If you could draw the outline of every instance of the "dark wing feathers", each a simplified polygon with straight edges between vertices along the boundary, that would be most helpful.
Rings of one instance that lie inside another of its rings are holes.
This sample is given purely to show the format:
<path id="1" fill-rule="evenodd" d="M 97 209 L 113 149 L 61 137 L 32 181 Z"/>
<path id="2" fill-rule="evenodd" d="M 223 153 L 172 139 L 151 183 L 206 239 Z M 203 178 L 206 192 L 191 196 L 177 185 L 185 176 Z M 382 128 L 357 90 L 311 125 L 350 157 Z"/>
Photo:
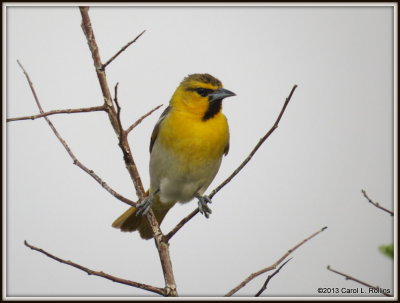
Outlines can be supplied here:
<path id="1" fill-rule="evenodd" d="M 229 144 L 229 140 L 226 146 L 225 145 L 224 154 L 226 156 L 228 154 L 230 145 Z"/>
<path id="2" fill-rule="evenodd" d="M 152 149 L 159 132 L 160 125 L 167 115 L 171 109 L 171 108 L 169 105 L 163 112 L 160 116 L 159 119 L 156 124 L 154 128 L 151 136 L 150 147 L 149 149 L 151 154 Z"/>

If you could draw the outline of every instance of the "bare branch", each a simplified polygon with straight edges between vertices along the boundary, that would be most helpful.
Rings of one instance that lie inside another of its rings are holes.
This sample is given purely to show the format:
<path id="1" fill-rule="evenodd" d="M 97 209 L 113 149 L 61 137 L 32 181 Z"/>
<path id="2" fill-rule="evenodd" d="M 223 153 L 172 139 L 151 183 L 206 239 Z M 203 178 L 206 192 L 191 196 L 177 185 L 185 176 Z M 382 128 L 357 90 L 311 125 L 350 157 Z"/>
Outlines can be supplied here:
<path id="1" fill-rule="evenodd" d="M 241 171 L 252 158 L 259 148 L 274 131 L 279 125 L 279 123 L 291 99 L 294 92 L 298 85 L 294 85 L 289 95 L 286 99 L 284 104 L 273 126 L 259 141 L 247 157 L 233 173 L 224 181 L 207 196 L 211 199 L 226 185 Z M 166 236 L 168 240 L 174 236 L 178 230 L 184 226 L 188 221 L 196 215 L 200 210 L 196 209 L 193 211 L 179 222 Z"/>
<path id="2" fill-rule="evenodd" d="M 352 280 L 358 283 L 367 287 L 375 289 L 378 292 L 376 293 L 381 293 L 381 294 L 389 297 L 393 296 L 391 295 L 378 286 L 373 286 L 367 283 L 353 277 L 335 270 L 333 269 L 328 265 L 327 268 L 328 270 L 344 277 L 345 277 L 346 280 Z"/>
<path id="3" fill-rule="evenodd" d="M 383 207 L 377 202 L 371 201 L 373 200 L 369 198 L 369 197 L 364 189 L 361 190 L 361 191 L 366 199 L 368 200 L 368 202 L 372 204 L 376 207 L 388 213 L 392 216 L 394 215 L 394 212 L 391 211 Z"/>
<path id="4" fill-rule="evenodd" d="M 293 258 L 290 258 L 281 265 L 275 272 L 268 276 L 262 287 L 257 293 L 255 296 L 256 297 L 260 296 L 266 289 L 269 282 L 278 272 L 279 274 L 279 271 Z"/>
<path id="5" fill-rule="evenodd" d="M 110 64 L 113 60 L 114 60 L 124 51 L 132 44 L 136 42 L 144 33 L 147 30 L 143 30 L 138 36 L 131 41 L 129 42 L 124 46 L 113 56 L 105 63 L 102 66 L 103 71 L 109 63 Z"/>
<path id="6" fill-rule="evenodd" d="M 167 240 L 169 241 L 182 227 L 196 215 L 199 213 L 199 209 L 197 207 L 196 209 L 192 211 L 192 212 L 181 220 L 166 236 Z"/>
<path id="7" fill-rule="evenodd" d="M 142 116 L 129 127 L 126 131 L 128 133 L 129 133 L 137 126 L 146 118 L 152 114 L 154 112 L 160 108 L 163 104 L 161 104 L 154 108 L 150 111 L 144 115 Z"/>
<path id="8" fill-rule="evenodd" d="M 316 232 L 299 243 L 289 250 L 279 259 L 273 264 L 269 266 L 251 274 L 237 286 L 230 291 L 225 295 L 226 297 L 231 296 L 245 286 L 245 285 L 258 276 L 268 271 L 276 269 L 277 266 L 281 263 L 292 253 L 298 248 L 304 244 L 308 241 L 316 236 L 325 230 L 328 227 L 323 227 L 323 228 Z"/>
<path id="9" fill-rule="evenodd" d="M 104 106 L 97 106 L 95 107 L 82 108 L 74 109 L 54 110 L 35 115 L 21 117 L 11 118 L 7 118 L 6 122 L 10 122 L 24 120 L 32 120 L 43 117 L 56 114 L 63 114 L 80 113 L 93 112 L 98 111 L 102 111 L 106 110 Z"/>
<path id="10" fill-rule="evenodd" d="M 99 51 L 92 28 L 91 22 L 88 13 L 89 7 L 80 7 L 80 10 L 82 18 L 82 22 L 81 26 L 86 38 L 92 57 L 96 72 L 99 82 L 107 112 L 108 112 L 110 121 L 114 129 L 117 133 L 116 116 L 115 110 L 113 106 L 111 94 L 109 89 L 107 80 L 105 72 L 102 68 L 103 64 L 102 64 L 100 55 Z"/>
<path id="11" fill-rule="evenodd" d="M 144 284 L 129 280 L 124 279 L 105 273 L 101 271 L 95 271 L 71 261 L 62 259 L 56 256 L 49 253 L 42 249 L 31 245 L 25 240 L 24 244 L 31 249 L 39 252 L 45 255 L 50 258 L 55 260 L 59 262 L 76 268 L 85 272 L 90 275 L 98 276 L 112 281 L 118 283 L 138 288 L 162 295 L 165 295 L 164 289 L 160 288 L 150 285 Z"/>
<path id="12" fill-rule="evenodd" d="M 105 104 L 110 121 L 119 140 L 119 145 L 123 154 L 125 165 L 129 173 L 135 187 L 137 196 L 139 197 L 139 202 L 143 200 L 146 194 L 129 145 L 127 138 L 127 132 L 123 130 L 120 124 L 117 113 L 113 104 L 107 81 L 106 75 L 101 60 L 98 47 L 95 38 L 88 12 L 89 8 L 87 7 L 80 7 L 80 10 L 82 18 L 82 28 L 88 43 L 92 56 L 97 75 L 102 91 Z M 169 247 L 164 235 L 162 233 L 152 210 L 151 210 L 145 215 L 152 229 L 164 276 L 165 286 L 165 292 L 166 296 L 178 296 L 169 251 Z"/>
<path id="13" fill-rule="evenodd" d="M 118 199 L 123 202 L 129 205 L 133 206 L 137 205 L 134 202 L 126 198 L 119 194 L 115 191 L 92 170 L 91 170 L 81 163 L 76 157 L 68 145 L 65 141 L 61 136 L 53 124 L 47 116 L 43 116 L 57 138 L 63 146 L 73 161 L 73 164 L 76 165 L 91 176 L 93 178 L 105 189 L 111 194 Z M 27 80 L 35 100 L 37 106 L 41 114 L 45 113 L 44 112 L 32 82 L 27 72 L 19 61 L 16 61 L 22 70 Z"/>
<path id="14" fill-rule="evenodd" d="M 289 103 L 294 92 L 298 85 L 294 85 L 288 97 L 287 97 L 279 115 L 271 129 L 262 137 L 253 149 L 248 156 L 242 163 L 229 177 L 210 193 L 209 198 L 212 199 L 212 197 L 235 177 L 247 164 L 252 158 L 257 151 L 270 135 L 278 128 L 279 124 L 280 121 Z"/>
<path id="15" fill-rule="evenodd" d="M 87 40 L 92 57 L 98 79 L 102 92 L 105 104 L 109 118 L 114 130 L 118 137 L 118 138 L 124 134 L 120 132 L 120 128 L 118 123 L 118 119 L 116 111 L 114 107 L 112 97 L 109 88 L 105 71 L 102 68 L 103 65 L 101 59 L 98 47 L 92 27 L 89 15 L 88 13 L 89 7 L 80 7 L 80 10 L 82 18 L 82 22 L 81 26 Z M 124 157 L 126 167 L 130 175 L 135 187 L 137 195 L 141 201 L 145 195 L 145 191 L 131 152 L 128 141 L 124 139 L 121 147 Z"/>

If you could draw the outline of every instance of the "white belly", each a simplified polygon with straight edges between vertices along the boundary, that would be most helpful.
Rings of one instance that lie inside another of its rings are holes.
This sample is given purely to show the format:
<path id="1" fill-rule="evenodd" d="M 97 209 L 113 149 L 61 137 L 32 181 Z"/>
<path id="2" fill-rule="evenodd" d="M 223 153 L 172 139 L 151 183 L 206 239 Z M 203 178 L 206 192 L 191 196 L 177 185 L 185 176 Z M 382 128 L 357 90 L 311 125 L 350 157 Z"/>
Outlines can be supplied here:
<path id="1" fill-rule="evenodd" d="M 156 141 L 151 155 L 150 164 L 151 188 L 152 193 L 158 189 L 161 202 L 165 203 L 174 201 L 187 202 L 193 199 L 196 194 L 202 195 L 211 183 L 219 169 L 221 163 L 222 157 L 215 159 L 200 161 L 191 161 L 190 156 L 185 158 L 177 156 L 164 148 Z"/>

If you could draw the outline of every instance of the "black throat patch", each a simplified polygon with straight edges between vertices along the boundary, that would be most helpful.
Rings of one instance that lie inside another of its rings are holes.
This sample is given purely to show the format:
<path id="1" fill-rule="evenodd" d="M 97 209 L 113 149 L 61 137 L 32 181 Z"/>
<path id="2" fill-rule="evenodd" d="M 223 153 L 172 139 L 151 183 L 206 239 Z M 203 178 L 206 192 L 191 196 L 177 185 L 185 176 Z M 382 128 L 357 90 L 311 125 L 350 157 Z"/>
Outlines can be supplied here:
<path id="1" fill-rule="evenodd" d="M 222 102 L 222 98 L 221 100 L 217 100 L 210 102 L 207 110 L 202 118 L 203 121 L 207 121 L 208 119 L 212 118 L 221 111 Z"/>

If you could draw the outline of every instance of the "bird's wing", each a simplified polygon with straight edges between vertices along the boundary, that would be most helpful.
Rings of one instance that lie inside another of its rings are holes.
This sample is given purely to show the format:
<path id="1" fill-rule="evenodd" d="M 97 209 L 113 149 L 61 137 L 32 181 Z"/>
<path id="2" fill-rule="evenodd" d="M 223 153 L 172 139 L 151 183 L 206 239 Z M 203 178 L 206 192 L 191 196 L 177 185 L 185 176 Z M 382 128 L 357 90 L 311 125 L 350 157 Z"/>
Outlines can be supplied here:
<path id="1" fill-rule="evenodd" d="M 225 147 L 224 152 L 225 157 L 227 154 L 228 154 L 230 145 L 229 144 L 229 140 Z"/>
<path id="2" fill-rule="evenodd" d="M 156 124 L 154 128 L 151 136 L 150 147 L 149 149 L 151 153 L 153 146 L 158 135 L 160 126 L 162 122 L 168 114 L 171 108 L 169 105 L 163 112 L 159 118 L 159 119 Z"/>
<path id="3" fill-rule="evenodd" d="M 224 155 L 226 156 L 228 154 L 230 146 L 230 138 L 229 129 L 228 132 L 228 138 L 224 151 Z"/>

